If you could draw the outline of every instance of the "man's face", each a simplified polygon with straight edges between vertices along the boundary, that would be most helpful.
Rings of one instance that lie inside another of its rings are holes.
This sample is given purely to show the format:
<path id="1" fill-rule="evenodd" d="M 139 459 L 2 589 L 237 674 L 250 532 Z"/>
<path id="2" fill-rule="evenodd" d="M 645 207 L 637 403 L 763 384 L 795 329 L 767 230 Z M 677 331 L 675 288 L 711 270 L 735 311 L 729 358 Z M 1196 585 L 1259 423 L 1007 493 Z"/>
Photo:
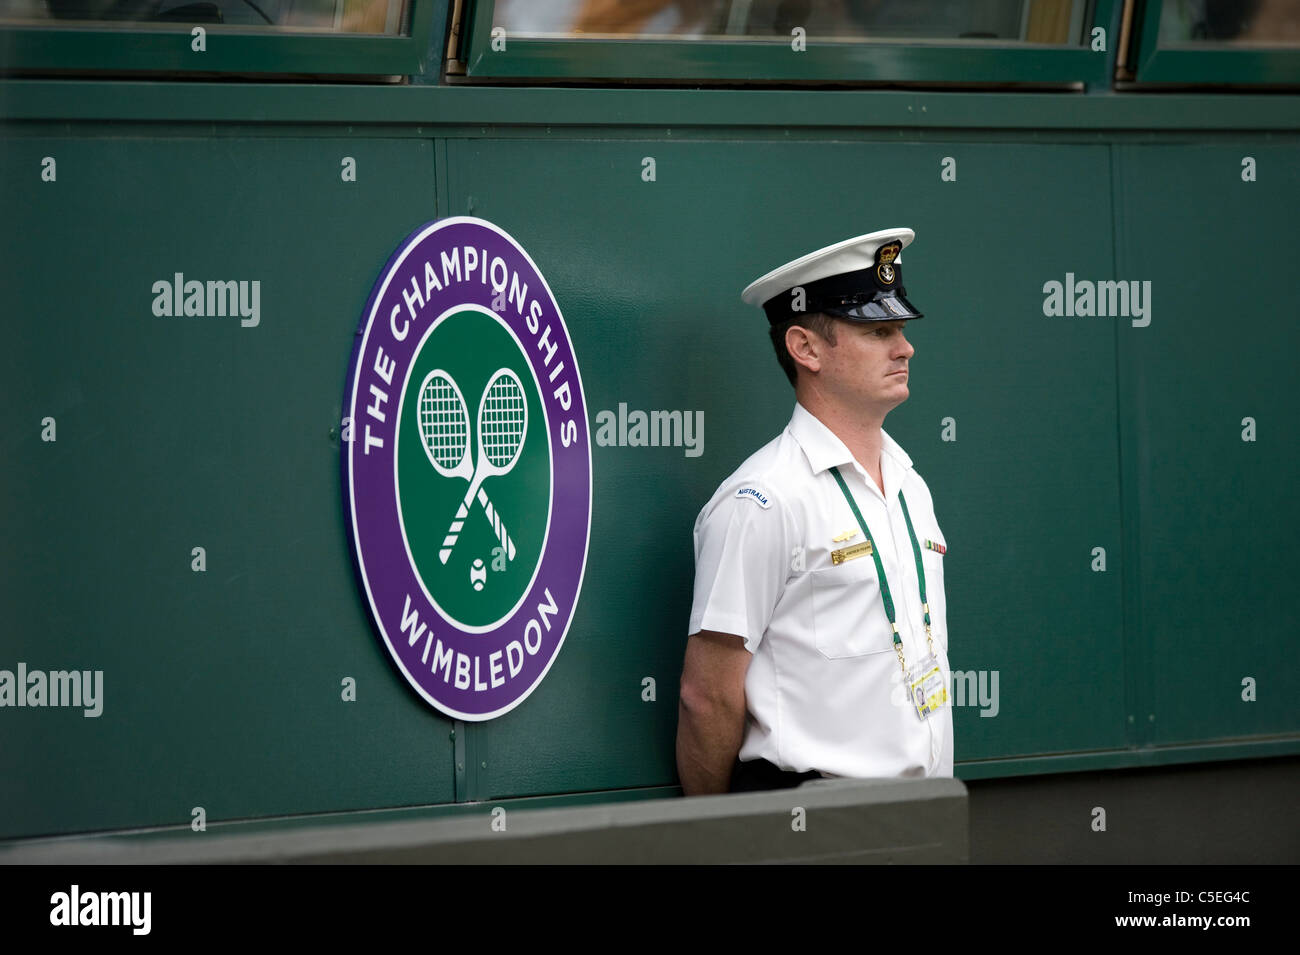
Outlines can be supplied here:
<path id="1" fill-rule="evenodd" d="M 820 376 L 823 388 L 847 408 L 886 413 L 908 399 L 909 361 L 916 351 L 904 336 L 904 320 L 871 322 L 867 323 L 837 320 L 835 324 L 836 346 L 825 349 Z"/>

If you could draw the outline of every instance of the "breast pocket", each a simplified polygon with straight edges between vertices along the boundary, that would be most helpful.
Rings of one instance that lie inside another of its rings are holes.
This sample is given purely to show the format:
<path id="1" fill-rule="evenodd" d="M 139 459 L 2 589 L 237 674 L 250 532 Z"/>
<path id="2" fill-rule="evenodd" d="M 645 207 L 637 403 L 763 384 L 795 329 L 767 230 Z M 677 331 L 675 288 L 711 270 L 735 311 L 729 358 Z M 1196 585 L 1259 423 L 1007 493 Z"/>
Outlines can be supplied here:
<path id="1" fill-rule="evenodd" d="M 873 560 L 867 556 L 833 567 L 811 571 L 811 614 L 817 649 L 827 659 L 841 659 L 892 651 L 892 633 L 881 600 L 879 584 Z"/>
<path id="2" fill-rule="evenodd" d="M 926 595 L 930 610 L 932 633 L 936 642 L 942 645 L 946 653 L 948 649 L 948 634 L 946 608 L 946 593 L 944 575 L 944 555 L 927 549 L 922 551 L 922 560 L 925 573 Z"/>

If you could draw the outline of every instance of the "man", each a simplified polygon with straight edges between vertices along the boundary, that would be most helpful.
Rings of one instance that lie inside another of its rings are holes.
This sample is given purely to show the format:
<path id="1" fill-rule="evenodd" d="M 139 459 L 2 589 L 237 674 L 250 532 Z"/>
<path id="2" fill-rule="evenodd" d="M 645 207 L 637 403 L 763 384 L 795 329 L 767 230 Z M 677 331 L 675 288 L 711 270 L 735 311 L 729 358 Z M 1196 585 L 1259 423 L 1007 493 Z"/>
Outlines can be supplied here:
<path id="1" fill-rule="evenodd" d="M 946 543 L 935 517 L 930 492 L 901 447 L 882 428 L 885 415 L 909 397 L 909 363 L 915 351 L 904 335 L 905 322 L 923 317 L 904 296 L 899 255 L 915 236 L 910 229 L 891 229 L 853 238 L 797 259 L 755 281 L 741 298 L 766 310 L 778 359 L 795 388 L 796 406 L 788 427 L 723 482 L 695 524 L 696 582 L 680 696 L 677 756 L 679 773 L 686 795 L 787 787 L 817 777 L 952 776 L 953 760 L 943 565 Z"/>

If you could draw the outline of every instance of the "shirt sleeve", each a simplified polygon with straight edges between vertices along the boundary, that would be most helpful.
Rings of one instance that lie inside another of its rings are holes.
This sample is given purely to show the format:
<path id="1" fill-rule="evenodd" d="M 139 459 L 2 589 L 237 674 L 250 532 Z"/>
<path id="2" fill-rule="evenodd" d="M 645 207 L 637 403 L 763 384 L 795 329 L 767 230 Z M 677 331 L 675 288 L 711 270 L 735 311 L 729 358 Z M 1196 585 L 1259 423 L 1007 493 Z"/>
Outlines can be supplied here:
<path id="1" fill-rule="evenodd" d="M 735 484 L 714 498 L 697 519 L 694 536 L 696 573 L 689 633 L 707 630 L 740 635 L 750 653 L 757 651 L 788 578 L 794 547 L 789 515 L 781 499 L 762 483 L 750 482 Z"/>

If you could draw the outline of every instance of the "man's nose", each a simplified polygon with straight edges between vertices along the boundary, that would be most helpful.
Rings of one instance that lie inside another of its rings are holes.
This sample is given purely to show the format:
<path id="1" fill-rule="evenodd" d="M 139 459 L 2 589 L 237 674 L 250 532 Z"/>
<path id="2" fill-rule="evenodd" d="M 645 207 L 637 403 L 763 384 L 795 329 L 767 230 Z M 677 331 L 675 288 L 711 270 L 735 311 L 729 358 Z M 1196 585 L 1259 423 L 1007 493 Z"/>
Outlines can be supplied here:
<path id="1" fill-rule="evenodd" d="M 898 356 L 909 359 L 914 355 L 915 349 L 900 331 L 899 340 L 900 346 L 898 350 Z"/>

